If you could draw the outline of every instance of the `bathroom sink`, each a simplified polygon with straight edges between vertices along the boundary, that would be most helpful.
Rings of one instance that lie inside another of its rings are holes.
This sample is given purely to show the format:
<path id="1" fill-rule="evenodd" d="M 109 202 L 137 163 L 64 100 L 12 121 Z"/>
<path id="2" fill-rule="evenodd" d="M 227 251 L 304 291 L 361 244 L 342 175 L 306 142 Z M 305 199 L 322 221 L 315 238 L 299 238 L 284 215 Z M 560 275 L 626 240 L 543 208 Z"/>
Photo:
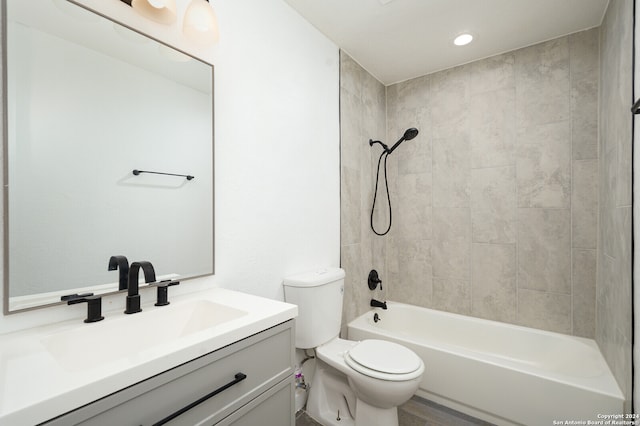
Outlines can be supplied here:
<path id="1" fill-rule="evenodd" d="M 194 334 L 220 325 L 247 315 L 245 311 L 206 300 L 199 300 L 160 308 L 150 308 L 137 314 L 120 316 L 97 323 L 79 325 L 68 330 L 58 332 L 43 339 L 44 346 L 60 366 L 69 371 L 77 371 L 126 358 L 154 356 L 153 350 L 171 345 Z"/>

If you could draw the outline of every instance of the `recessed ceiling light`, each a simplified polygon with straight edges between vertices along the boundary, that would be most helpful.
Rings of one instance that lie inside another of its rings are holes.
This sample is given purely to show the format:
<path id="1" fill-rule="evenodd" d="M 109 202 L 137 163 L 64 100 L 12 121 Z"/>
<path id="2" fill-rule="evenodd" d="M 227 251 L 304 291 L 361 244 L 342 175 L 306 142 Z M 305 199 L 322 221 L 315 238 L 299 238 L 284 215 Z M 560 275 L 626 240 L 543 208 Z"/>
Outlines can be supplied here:
<path id="1" fill-rule="evenodd" d="M 458 35 L 454 40 L 454 44 L 458 46 L 463 46 L 468 44 L 473 40 L 473 36 L 472 35 L 467 33 L 465 33 Z"/>

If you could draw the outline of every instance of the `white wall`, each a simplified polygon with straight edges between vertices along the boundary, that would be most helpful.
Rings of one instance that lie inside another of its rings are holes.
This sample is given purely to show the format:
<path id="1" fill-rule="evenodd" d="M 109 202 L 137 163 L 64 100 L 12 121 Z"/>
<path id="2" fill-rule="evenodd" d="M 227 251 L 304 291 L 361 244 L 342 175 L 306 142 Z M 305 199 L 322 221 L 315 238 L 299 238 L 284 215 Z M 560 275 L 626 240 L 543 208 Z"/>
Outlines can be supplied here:
<path id="1" fill-rule="evenodd" d="M 339 266 L 339 75 L 338 48 L 292 10 L 281 0 L 258 0 L 212 1 L 220 23 L 220 42 L 208 50 L 199 50 L 185 42 L 176 25 L 166 27 L 140 18 L 128 7 L 117 0 L 78 0 L 84 4 L 215 65 L 215 276 L 186 282 L 171 289 L 174 294 L 195 291 L 212 286 L 229 288 L 282 300 L 281 282 L 284 276 L 323 266 Z M 0 333 L 65 319 L 84 317 L 86 306 L 61 306 L 0 317 Z M 104 311 L 124 307 L 124 297 L 119 295 L 104 299 Z M 177 0 L 179 13 L 183 13 L 189 0 Z M 154 297 L 151 292 L 144 292 L 142 300 Z"/>

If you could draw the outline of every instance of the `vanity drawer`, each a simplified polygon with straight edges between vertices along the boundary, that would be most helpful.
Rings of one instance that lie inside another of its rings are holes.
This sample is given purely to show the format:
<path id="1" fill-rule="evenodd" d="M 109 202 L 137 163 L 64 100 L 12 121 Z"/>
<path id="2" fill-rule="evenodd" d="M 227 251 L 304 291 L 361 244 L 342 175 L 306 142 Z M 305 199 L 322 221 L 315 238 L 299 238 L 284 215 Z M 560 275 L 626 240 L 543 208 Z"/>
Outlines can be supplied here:
<path id="1" fill-rule="evenodd" d="M 224 389 L 165 424 L 214 424 L 279 383 L 292 381 L 293 349 L 293 334 L 292 321 L 289 321 L 146 380 L 51 421 L 47 425 L 136 425 L 153 425 L 222 387 Z M 236 380 L 237 374 L 246 375 L 242 380 Z"/>

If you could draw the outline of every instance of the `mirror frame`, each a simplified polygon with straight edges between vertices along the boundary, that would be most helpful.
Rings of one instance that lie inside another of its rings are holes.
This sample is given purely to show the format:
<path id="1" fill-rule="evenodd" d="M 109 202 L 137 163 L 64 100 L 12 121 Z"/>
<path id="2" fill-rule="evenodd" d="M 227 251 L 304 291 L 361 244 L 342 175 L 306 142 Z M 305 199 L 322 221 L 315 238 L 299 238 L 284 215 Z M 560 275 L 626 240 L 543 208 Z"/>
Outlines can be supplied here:
<path id="1" fill-rule="evenodd" d="M 2 246 L 3 310 L 3 315 L 8 315 L 66 304 L 63 300 L 24 308 L 10 310 L 9 273 L 9 216 L 8 207 L 9 189 L 8 184 L 9 170 L 8 147 L 8 103 L 7 42 L 8 38 L 7 29 L 7 0 L 0 0 L 0 40 L 2 75 L 1 93 L 2 97 L 2 173 L 3 189 L 1 206 L 2 210 L 2 222 L 3 242 Z M 63 0 L 111 22 L 122 26 L 142 36 L 183 54 L 199 62 L 211 67 L 211 132 L 212 156 L 211 160 L 212 178 L 212 248 L 211 273 L 180 278 L 180 282 L 198 278 L 215 275 L 215 167 L 215 65 L 183 50 L 158 39 L 118 20 L 106 15 L 75 0 Z M 128 290 L 115 290 L 98 294 L 102 296 L 108 296 L 126 292 Z"/>

